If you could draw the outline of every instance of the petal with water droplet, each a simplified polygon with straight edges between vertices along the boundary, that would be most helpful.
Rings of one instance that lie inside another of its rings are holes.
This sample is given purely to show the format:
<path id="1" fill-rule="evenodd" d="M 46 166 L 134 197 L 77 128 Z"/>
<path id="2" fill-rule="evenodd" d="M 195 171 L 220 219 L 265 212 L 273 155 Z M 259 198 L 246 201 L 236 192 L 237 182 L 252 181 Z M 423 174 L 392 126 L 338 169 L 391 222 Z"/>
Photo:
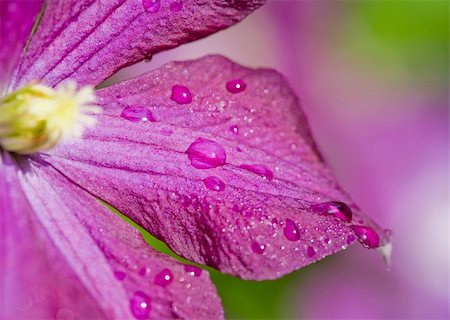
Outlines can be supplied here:
<path id="1" fill-rule="evenodd" d="M 181 318 L 202 319 L 223 317 L 220 301 L 206 271 L 197 277 L 186 277 L 185 265 L 163 254 L 157 252 L 145 243 L 139 232 L 101 204 L 93 197 L 75 185 L 42 160 L 32 161 L 21 160 L 20 169 L 7 153 L 0 153 L 0 221 L 1 225 L 0 242 L 0 252 L 2 284 L 2 298 L 0 302 L 0 319 L 53 319 L 66 314 L 78 319 L 146 319 L 149 314 L 153 319 Z M 172 282 L 164 288 L 153 281 L 158 274 L 169 270 Z"/>
<path id="2" fill-rule="evenodd" d="M 81 85 L 98 85 L 121 68 L 143 60 L 154 54 L 193 40 L 199 39 L 237 23 L 263 4 L 264 0 L 238 0 L 234 1 L 214 0 L 205 1 L 191 0 L 176 1 L 142 0 L 113 0 L 103 1 L 81 0 L 67 0 L 61 1 L 49 0 L 39 26 L 19 67 L 17 75 L 13 80 L 12 86 L 16 88 L 22 86 L 35 79 L 39 79 L 45 84 L 53 86 L 70 77 Z"/>
<path id="3" fill-rule="evenodd" d="M 216 267 L 222 271 L 250 279 L 262 279 L 275 278 L 311 263 L 346 247 L 357 238 L 351 226 L 355 224 L 370 227 L 380 235 L 380 245 L 389 241 L 383 230 L 362 212 L 341 189 L 318 153 L 297 99 L 281 75 L 271 70 L 254 70 L 241 67 L 222 57 L 210 56 L 199 60 L 181 63 L 171 63 L 140 77 L 100 91 L 105 114 L 98 116 L 98 126 L 88 132 L 82 141 L 72 143 L 50 152 L 53 164 L 75 181 L 118 209 L 165 242 L 177 253 L 193 261 Z M 158 120 L 151 128 L 120 119 L 121 107 L 113 100 L 116 95 L 123 97 L 123 102 L 132 105 L 144 103 L 157 106 L 152 111 Z M 189 79 L 189 87 L 196 96 L 188 108 L 174 107 L 167 94 L 174 84 L 180 83 L 180 77 Z M 312 209 L 315 203 L 326 203 L 336 201 L 348 204 L 353 213 L 351 223 L 330 214 L 321 214 Z M 220 165 L 193 166 L 187 150 L 197 141 L 210 141 L 208 148 L 200 148 L 198 154 L 205 159 L 213 159 L 214 165 L 220 148 Z M 225 85 L 229 79 L 242 79 L 247 85 L 246 90 L 238 94 L 230 94 Z M 203 182 L 211 176 L 216 177 L 226 185 L 222 192 L 211 192 Z M 239 126 L 239 135 L 231 135 L 229 128 L 234 125 Z M 170 136 L 161 134 L 163 127 L 173 132 Z M 222 108 L 216 108 L 217 104 L 223 101 Z M 112 158 L 110 150 L 115 150 Z"/>

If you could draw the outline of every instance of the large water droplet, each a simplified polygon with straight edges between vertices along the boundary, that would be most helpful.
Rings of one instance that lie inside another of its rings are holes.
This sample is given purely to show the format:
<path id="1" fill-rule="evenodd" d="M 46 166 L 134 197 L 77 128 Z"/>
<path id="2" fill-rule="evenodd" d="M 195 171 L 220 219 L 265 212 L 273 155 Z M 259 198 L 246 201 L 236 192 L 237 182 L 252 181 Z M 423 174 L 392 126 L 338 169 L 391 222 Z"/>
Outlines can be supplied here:
<path id="1" fill-rule="evenodd" d="M 225 165 L 226 161 L 226 153 L 223 147 L 218 143 L 214 141 L 207 139 L 199 138 L 192 143 L 186 151 L 191 162 L 192 166 L 198 169 L 208 169 L 217 167 Z"/>
<path id="2" fill-rule="evenodd" d="M 177 12 L 181 11 L 183 7 L 183 3 L 182 0 L 177 0 L 173 1 L 170 5 L 170 10 L 173 12 Z"/>
<path id="3" fill-rule="evenodd" d="M 326 215 L 332 215 L 339 219 L 343 221 L 350 222 L 351 222 L 352 218 L 352 211 L 349 206 L 342 202 L 336 201 L 331 201 L 333 202 L 329 202 L 314 204 L 310 208 L 315 212 L 319 214 Z"/>
<path id="4" fill-rule="evenodd" d="M 202 272 L 202 269 L 198 267 L 191 265 L 185 265 L 184 267 L 185 271 L 191 275 L 191 276 L 195 276 L 197 277 L 201 276 Z"/>
<path id="5" fill-rule="evenodd" d="M 266 248 L 264 244 L 261 244 L 255 241 L 255 242 L 252 243 L 251 247 L 253 252 L 254 252 L 258 254 L 263 254 L 265 250 L 265 248 Z"/>
<path id="6" fill-rule="evenodd" d="M 160 9 L 161 5 L 160 0 L 142 0 L 142 4 L 144 8 L 147 12 L 154 13 L 158 12 Z"/>
<path id="7" fill-rule="evenodd" d="M 219 192 L 224 190 L 225 188 L 225 183 L 219 178 L 215 176 L 208 176 L 202 180 L 207 188 L 213 191 L 217 191 Z"/>
<path id="8" fill-rule="evenodd" d="M 171 100 L 172 100 L 179 104 L 188 104 L 192 102 L 192 95 L 188 87 L 180 85 L 174 85 L 172 88 Z"/>
<path id="9" fill-rule="evenodd" d="M 154 283 L 159 286 L 163 286 L 164 287 L 172 283 L 173 279 L 173 275 L 171 271 L 169 269 L 165 268 L 159 273 L 155 276 Z"/>
<path id="10" fill-rule="evenodd" d="M 300 238 L 300 232 L 295 222 L 289 219 L 286 219 L 286 223 L 283 231 L 286 238 L 291 241 L 298 241 Z"/>
<path id="11" fill-rule="evenodd" d="M 151 309 L 151 298 L 147 295 L 144 293 L 140 291 L 136 291 L 130 301 L 130 309 L 134 316 L 138 319 L 147 319 L 150 313 Z"/>
<path id="12" fill-rule="evenodd" d="M 152 114 L 150 110 L 149 111 L 146 107 L 140 106 L 128 106 L 123 109 L 123 110 L 120 116 L 123 118 L 132 122 L 154 122 L 156 121 Z"/>
<path id="13" fill-rule="evenodd" d="M 355 233 L 359 240 L 363 245 L 364 246 L 368 248 L 376 248 L 380 246 L 380 241 L 379 236 L 372 228 L 364 226 L 353 225 L 351 227 Z"/>
<path id="14" fill-rule="evenodd" d="M 270 181 L 273 179 L 273 172 L 266 166 L 262 164 L 251 164 L 253 165 L 247 164 L 243 164 L 239 166 L 241 167 L 240 168 L 247 170 L 256 174 Z"/>
<path id="15" fill-rule="evenodd" d="M 235 79 L 237 80 L 233 80 L 226 83 L 226 87 L 229 92 L 234 93 L 239 93 L 245 90 L 247 86 L 245 82 L 244 81 L 240 79 Z"/>

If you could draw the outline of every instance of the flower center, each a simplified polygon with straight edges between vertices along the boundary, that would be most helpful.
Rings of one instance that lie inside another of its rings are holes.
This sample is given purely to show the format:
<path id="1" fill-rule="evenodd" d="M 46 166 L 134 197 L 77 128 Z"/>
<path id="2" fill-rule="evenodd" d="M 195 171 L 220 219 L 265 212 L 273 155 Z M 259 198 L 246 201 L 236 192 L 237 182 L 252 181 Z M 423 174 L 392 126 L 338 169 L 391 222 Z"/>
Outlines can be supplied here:
<path id="1" fill-rule="evenodd" d="M 33 82 L 0 100 L 0 147 L 8 151 L 20 154 L 29 154 L 50 149 L 63 140 L 81 137 L 85 128 L 95 124 L 94 114 L 100 113 L 101 109 L 95 105 L 95 97 L 93 88 L 85 87 L 78 89 L 75 82 L 68 82 L 60 85 L 55 89 Z"/>

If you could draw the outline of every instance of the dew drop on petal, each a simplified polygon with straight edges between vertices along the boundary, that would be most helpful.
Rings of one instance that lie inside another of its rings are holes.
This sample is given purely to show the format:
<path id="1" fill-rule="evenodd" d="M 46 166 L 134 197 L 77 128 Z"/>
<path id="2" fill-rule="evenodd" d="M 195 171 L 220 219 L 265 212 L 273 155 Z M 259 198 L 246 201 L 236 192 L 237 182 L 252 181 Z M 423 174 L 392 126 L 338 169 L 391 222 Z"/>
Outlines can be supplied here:
<path id="1" fill-rule="evenodd" d="M 241 164 L 240 167 L 241 168 L 248 171 L 252 172 L 270 181 L 273 179 L 273 172 L 266 166 L 262 164 L 251 164 L 253 165 L 247 164 Z"/>
<path id="2" fill-rule="evenodd" d="M 161 132 L 162 135 L 166 136 L 170 136 L 174 133 L 173 130 L 172 130 L 168 128 L 162 128 L 160 132 Z"/>
<path id="3" fill-rule="evenodd" d="M 339 219 L 346 222 L 351 222 L 352 218 L 352 211 L 348 205 L 342 202 L 336 201 L 314 204 L 311 207 L 312 211 L 319 214 L 326 215 L 330 215 L 334 216 Z"/>
<path id="4" fill-rule="evenodd" d="M 237 125 L 234 125 L 229 128 L 230 132 L 237 135 L 238 133 L 239 135 L 239 129 Z"/>
<path id="5" fill-rule="evenodd" d="M 210 190 L 219 192 L 224 190 L 225 188 L 225 183 L 219 178 L 215 176 L 208 176 L 202 180 L 207 188 Z"/>
<path id="6" fill-rule="evenodd" d="M 177 0 L 173 1 L 170 5 L 170 10 L 173 12 L 177 12 L 181 11 L 183 7 L 183 3 L 182 0 Z"/>
<path id="7" fill-rule="evenodd" d="M 354 235 L 349 235 L 346 240 L 347 241 L 347 245 L 348 244 L 352 243 L 356 239 Z"/>
<path id="8" fill-rule="evenodd" d="M 125 279 L 126 275 L 124 272 L 120 271 L 115 271 L 114 274 L 115 278 L 120 281 L 123 281 Z"/>
<path id="9" fill-rule="evenodd" d="M 73 311 L 67 308 L 63 308 L 58 310 L 55 316 L 55 320 L 71 320 L 75 319 Z"/>
<path id="10" fill-rule="evenodd" d="M 364 226 L 355 225 L 351 226 L 351 227 L 355 233 L 355 234 L 358 238 L 359 241 L 367 248 L 376 248 L 380 246 L 380 240 L 379 236 L 372 228 Z"/>
<path id="11" fill-rule="evenodd" d="M 128 106 L 123 109 L 123 110 L 120 116 L 123 118 L 132 122 L 154 122 L 156 121 L 153 115 L 150 110 L 149 111 L 146 107 L 140 106 Z"/>
<path id="12" fill-rule="evenodd" d="M 147 319 L 151 311 L 151 298 L 147 295 L 144 293 L 140 291 L 136 291 L 130 301 L 130 309 L 136 319 Z"/>
<path id="13" fill-rule="evenodd" d="M 142 0 L 142 4 L 144 8 L 147 12 L 154 13 L 158 12 L 160 9 L 161 5 L 160 0 Z"/>
<path id="14" fill-rule="evenodd" d="M 150 270 L 148 269 L 149 268 L 143 267 L 139 270 L 138 274 L 141 276 L 146 276 L 147 274 Z"/>
<path id="15" fill-rule="evenodd" d="M 226 161 L 226 153 L 223 147 L 218 143 L 214 141 L 207 139 L 199 138 L 192 143 L 186 151 L 189 158 L 192 166 L 198 169 L 207 169 L 214 168 L 225 165 Z"/>
<path id="16" fill-rule="evenodd" d="M 253 242 L 251 246 L 252 251 L 258 254 L 263 254 L 265 250 L 265 245 L 263 244 L 261 244 L 257 242 Z"/>
<path id="17" fill-rule="evenodd" d="M 185 265 L 184 267 L 185 271 L 191 275 L 191 276 L 195 276 L 197 277 L 201 276 L 202 272 L 202 269 L 198 267 L 191 265 Z"/>
<path id="18" fill-rule="evenodd" d="M 285 226 L 283 231 L 286 238 L 290 241 L 298 241 L 300 238 L 300 232 L 295 222 L 289 219 L 286 219 L 286 221 Z"/>
<path id="19" fill-rule="evenodd" d="M 175 85 L 172 87 L 172 91 L 170 99 L 174 101 L 179 104 L 188 104 L 192 102 L 192 95 L 188 87 L 180 85 Z"/>
<path id="20" fill-rule="evenodd" d="M 308 257 L 312 257 L 315 256 L 316 252 L 314 248 L 310 246 L 308 246 L 306 250 L 306 254 Z"/>
<path id="21" fill-rule="evenodd" d="M 164 287 L 169 285 L 173 280 L 173 275 L 171 271 L 169 269 L 165 268 L 155 276 L 154 281 L 154 282 L 156 285 Z"/>
<path id="22" fill-rule="evenodd" d="M 233 80 L 226 83 L 226 88 L 229 92 L 234 93 L 234 94 L 239 93 L 245 90 L 247 86 L 245 82 L 244 81 L 240 79 L 235 79 L 237 80 Z"/>

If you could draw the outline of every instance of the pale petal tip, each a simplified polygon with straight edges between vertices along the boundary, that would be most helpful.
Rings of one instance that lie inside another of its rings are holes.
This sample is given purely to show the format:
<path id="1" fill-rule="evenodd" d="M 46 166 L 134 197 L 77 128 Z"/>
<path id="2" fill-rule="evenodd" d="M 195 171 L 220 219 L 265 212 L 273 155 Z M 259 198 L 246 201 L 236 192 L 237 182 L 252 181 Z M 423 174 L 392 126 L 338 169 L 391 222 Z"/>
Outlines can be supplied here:
<path id="1" fill-rule="evenodd" d="M 388 242 L 382 246 L 376 249 L 382 256 L 386 264 L 387 269 L 390 270 L 391 268 L 392 255 L 393 245 L 391 240 L 388 241 L 390 242 Z"/>

